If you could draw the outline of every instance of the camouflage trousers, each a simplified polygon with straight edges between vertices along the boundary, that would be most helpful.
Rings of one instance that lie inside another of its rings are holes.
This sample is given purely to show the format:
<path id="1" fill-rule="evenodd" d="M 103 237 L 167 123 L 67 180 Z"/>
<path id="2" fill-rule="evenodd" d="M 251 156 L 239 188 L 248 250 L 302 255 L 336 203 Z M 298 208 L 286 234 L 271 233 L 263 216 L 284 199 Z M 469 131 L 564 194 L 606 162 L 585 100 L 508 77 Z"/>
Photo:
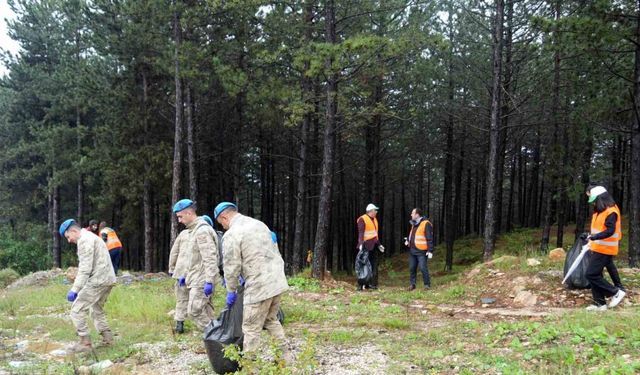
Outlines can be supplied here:
<path id="1" fill-rule="evenodd" d="M 281 300 L 281 295 L 279 295 L 260 302 L 252 304 L 245 304 L 243 307 L 243 319 L 242 330 L 244 335 L 243 348 L 243 352 L 248 353 L 257 350 L 260 344 L 260 335 L 264 327 L 284 348 L 286 341 L 286 337 L 282 326 L 277 317 L 278 312 Z"/>
<path id="2" fill-rule="evenodd" d="M 175 321 L 183 321 L 187 318 L 189 299 L 189 289 L 185 286 L 179 286 L 177 281 L 175 287 L 176 304 L 175 308 L 174 317 Z"/>
<path id="3" fill-rule="evenodd" d="M 104 305 L 111 291 L 113 286 L 87 286 L 81 289 L 71 308 L 70 317 L 74 325 L 79 336 L 87 336 L 90 334 L 86 316 L 88 312 L 92 319 L 95 327 L 98 332 L 110 331 L 104 311 Z"/>
<path id="4" fill-rule="evenodd" d="M 213 307 L 209 298 L 204 295 L 203 287 L 193 287 L 189 289 L 187 310 L 188 316 L 194 321 L 199 329 L 202 331 L 213 318 Z"/>

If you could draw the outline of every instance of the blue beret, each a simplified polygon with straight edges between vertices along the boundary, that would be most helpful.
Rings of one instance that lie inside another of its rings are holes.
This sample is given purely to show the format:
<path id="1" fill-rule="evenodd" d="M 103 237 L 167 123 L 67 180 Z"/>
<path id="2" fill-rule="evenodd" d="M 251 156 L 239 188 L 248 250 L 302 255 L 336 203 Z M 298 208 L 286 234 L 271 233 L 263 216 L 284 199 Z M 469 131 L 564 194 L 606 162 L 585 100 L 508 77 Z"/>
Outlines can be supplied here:
<path id="1" fill-rule="evenodd" d="M 213 227 L 213 222 L 210 216 L 206 215 L 204 215 L 202 216 L 205 221 L 211 226 Z"/>
<path id="2" fill-rule="evenodd" d="M 60 236 L 64 237 L 65 232 L 67 231 L 70 226 L 76 224 L 76 221 L 73 219 L 67 219 L 61 224 L 59 228 L 59 232 Z"/>
<path id="3" fill-rule="evenodd" d="M 189 199 L 181 199 L 183 200 L 179 200 L 173 207 L 173 213 L 177 213 L 193 205 L 193 201 Z"/>
<path id="4" fill-rule="evenodd" d="M 237 209 L 237 207 L 234 203 L 228 202 L 221 202 L 215 207 L 214 212 L 214 218 L 217 219 L 220 214 L 221 213 L 225 210 L 231 207 Z"/>

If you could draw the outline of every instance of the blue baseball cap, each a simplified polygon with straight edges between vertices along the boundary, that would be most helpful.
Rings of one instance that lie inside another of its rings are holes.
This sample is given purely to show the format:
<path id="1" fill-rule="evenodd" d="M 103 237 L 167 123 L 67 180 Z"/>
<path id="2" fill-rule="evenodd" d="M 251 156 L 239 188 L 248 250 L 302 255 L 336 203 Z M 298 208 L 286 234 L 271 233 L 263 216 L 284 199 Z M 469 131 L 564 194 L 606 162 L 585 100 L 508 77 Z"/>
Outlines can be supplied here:
<path id="1" fill-rule="evenodd" d="M 67 219 L 61 224 L 59 228 L 59 232 L 60 236 L 64 237 L 65 232 L 67 231 L 69 227 L 77 223 L 76 222 L 74 219 Z"/>
<path id="2" fill-rule="evenodd" d="M 173 213 L 177 213 L 193 205 L 194 203 L 192 200 L 188 199 L 181 199 L 183 200 L 179 200 L 173 207 Z"/>
<path id="3" fill-rule="evenodd" d="M 206 215 L 204 215 L 202 216 L 205 221 L 211 226 L 213 227 L 213 222 L 210 216 Z"/>
<path id="4" fill-rule="evenodd" d="M 214 218 L 217 219 L 220 214 L 225 210 L 231 207 L 234 207 L 232 208 L 237 209 L 237 207 L 234 203 L 228 202 L 221 202 L 215 207 L 214 212 Z"/>

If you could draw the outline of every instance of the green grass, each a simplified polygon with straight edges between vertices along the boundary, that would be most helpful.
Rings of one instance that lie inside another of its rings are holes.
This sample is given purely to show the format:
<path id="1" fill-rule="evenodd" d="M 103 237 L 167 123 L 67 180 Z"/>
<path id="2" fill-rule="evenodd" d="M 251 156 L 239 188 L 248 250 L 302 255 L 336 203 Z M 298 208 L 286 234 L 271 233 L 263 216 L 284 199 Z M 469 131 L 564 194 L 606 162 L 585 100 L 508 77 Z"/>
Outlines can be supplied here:
<path id="1" fill-rule="evenodd" d="M 4 269 L 0 269 L 0 288 L 3 288 L 10 284 L 19 278 L 21 276 L 16 271 L 10 268 L 6 268 Z"/>
<path id="2" fill-rule="evenodd" d="M 637 318 L 640 308 L 630 307 L 609 311 L 605 314 L 589 314 L 580 309 L 564 315 L 540 319 L 448 315 L 439 311 L 437 305 L 459 306 L 467 300 L 475 301 L 484 289 L 480 278 L 489 277 L 487 267 L 481 266 L 478 278 L 472 283 L 463 275 L 479 262 L 482 246 L 478 239 L 466 238 L 456 242 L 453 273 L 443 273 L 444 255 L 441 250 L 430 264 L 433 289 L 406 291 L 408 275 L 406 254 L 385 260 L 379 291 L 356 292 L 352 277 L 341 275 L 336 277 L 349 283 L 326 289 L 319 282 L 308 277 L 308 271 L 289 280 L 292 290 L 284 296 L 282 306 L 286 316 L 285 332 L 300 344 L 296 373 L 314 373 L 318 365 L 315 355 L 319 347 L 359 347 L 365 345 L 386 354 L 388 366 L 384 371 L 390 374 L 409 372 L 431 374 L 447 373 L 470 374 L 484 373 L 519 374 L 632 374 L 640 372 L 640 361 L 636 354 L 640 348 L 640 326 Z M 173 341 L 194 350 L 202 345 L 198 335 L 172 336 L 173 318 L 166 313 L 174 308 L 173 280 L 116 285 L 105 308 L 113 330 L 118 334 L 115 346 L 96 350 L 98 358 L 108 358 L 115 362 L 126 362 L 129 369 L 148 360 L 144 352 L 133 348 L 139 342 Z M 61 342 L 76 340 L 73 327 L 65 317 L 71 305 L 65 299 L 69 286 L 56 279 L 50 286 L 7 291 L 0 298 L 0 338 L 16 341 L 25 334 L 49 334 L 51 340 Z M 523 229 L 499 238 L 495 258 L 510 255 L 519 257 L 495 264 L 490 267 L 515 274 L 533 274 L 545 269 L 559 269 L 561 265 L 549 262 L 537 249 L 539 230 Z M 69 363 L 47 361 L 37 362 L 31 368 L 21 369 L 17 373 L 74 373 L 74 367 L 91 363 L 91 356 L 79 356 Z M 274 374 L 287 373 L 280 365 L 271 363 L 248 364 Z M 623 281 L 632 288 L 640 286 L 640 275 L 623 275 Z M 199 373 L 210 371 L 206 360 L 192 365 L 189 371 Z M 217 290 L 214 304 L 217 313 L 224 304 L 224 294 Z M 526 264 L 527 257 L 535 257 L 543 263 L 535 268 Z M 180 356 L 177 345 L 166 354 Z M 193 332 L 196 328 L 188 321 L 186 327 Z M 93 340 L 99 340 L 97 333 L 92 332 Z"/>

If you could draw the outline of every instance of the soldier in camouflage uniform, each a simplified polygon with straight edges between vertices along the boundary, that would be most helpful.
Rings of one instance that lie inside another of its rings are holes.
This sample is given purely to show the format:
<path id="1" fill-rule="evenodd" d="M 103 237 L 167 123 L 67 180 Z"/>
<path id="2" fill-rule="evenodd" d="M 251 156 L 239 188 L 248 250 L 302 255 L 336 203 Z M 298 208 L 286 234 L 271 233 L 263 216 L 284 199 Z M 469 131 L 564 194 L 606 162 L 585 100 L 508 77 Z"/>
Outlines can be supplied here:
<path id="1" fill-rule="evenodd" d="M 177 236 L 171 249 L 169 261 L 169 275 L 176 279 L 175 288 L 176 303 L 174 317 L 176 324 L 175 332 L 179 333 L 184 333 L 184 321 L 187 316 L 187 310 L 189 298 L 189 291 L 186 285 L 187 255 L 188 254 L 187 247 L 190 234 L 189 230 L 185 229 Z"/>
<path id="2" fill-rule="evenodd" d="M 72 219 L 68 219 L 61 224 L 59 231 L 60 235 L 65 237 L 69 243 L 76 243 L 79 263 L 77 275 L 74 283 L 67 296 L 68 301 L 73 302 L 70 315 L 80 340 L 72 349 L 79 352 L 90 350 L 92 346 L 89 334 L 89 329 L 86 319 L 86 313 L 89 312 L 93 320 L 95 328 L 102 334 L 102 345 L 109 345 L 113 344 L 113 336 L 107 322 L 103 307 L 116 281 L 116 277 L 111 262 L 107 248 L 103 240 L 95 234 L 85 229 L 81 229 L 79 225 Z"/>
<path id="3" fill-rule="evenodd" d="M 240 214 L 234 204 L 227 202 L 223 202 L 216 207 L 214 213 L 216 220 L 227 230 L 223 238 L 223 265 L 227 292 L 227 305 L 231 306 L 235 302 L 237 289 L 239 284 L 238 276 L 243 275 L 245 282 L 242 331 L 244 335 L 243 349 L 245 353 L 255 352 L 259 345 L 260 333 L 264 328 L 280 342 L 286 358 L 289 352 L 286 343 L 285 333 L 276 315 L 280 305 L 282 295 L 288 288 L 287 282 L 284 271 L 284 262 L 281 256 L 276 243 L 272 240 L 272 233 L 268 227 L 260 221 Z"/>
<path id="4" fill-rule="evenodd" d="M 186 286 L 189 292 L 189 297 L 187 305 L 187 313 L 194 321 L 199 329 L 204 329 L 213 317 L 213 309 L 210 298 L 214 291 L 215 284 L 222 281 L 218 271 L 217 235 L 212 227 L 201 217 L 197 216 L 194 203 L 190 200 L 184 199 L 174 204 L 174 211 L 180 223 L 184 224 L 189 232 L 185 247 L 186 255 L 186 274 L 178 277 L 184 277 Z"/>

